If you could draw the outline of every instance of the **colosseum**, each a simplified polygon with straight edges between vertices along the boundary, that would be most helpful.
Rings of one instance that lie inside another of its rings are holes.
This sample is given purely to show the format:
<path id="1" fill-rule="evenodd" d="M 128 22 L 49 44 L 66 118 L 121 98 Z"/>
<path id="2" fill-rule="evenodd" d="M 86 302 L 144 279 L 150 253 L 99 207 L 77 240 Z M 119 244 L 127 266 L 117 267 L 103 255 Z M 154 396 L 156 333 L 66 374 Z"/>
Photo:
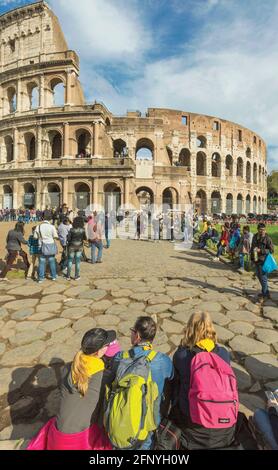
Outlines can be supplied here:
<path id="1" fill-rule="evenodd" d="M 90 204 L 99 204 L 106 207 L 132 204 L 137 208 L 142 204 L 192 204 L 200 213 L 261 213 L 266 211 L 266 144 L 260 136 L 248 129 L 220 118 L 171 109 L 150 108 L 143 117 L 139 111 L 128 111 L 125 116 L 114 116 L 103 103 L 86 104 L 79 78 L 79 59 L 75 51 L 69 50 L 57 17 L 43 0 L 11 11 L 0 16 L 0 86 L 1 100 L 0 141 L 0 208 L 7 208 L 57 206 L 63 202 L 75 209 L 83 209 Z"/>

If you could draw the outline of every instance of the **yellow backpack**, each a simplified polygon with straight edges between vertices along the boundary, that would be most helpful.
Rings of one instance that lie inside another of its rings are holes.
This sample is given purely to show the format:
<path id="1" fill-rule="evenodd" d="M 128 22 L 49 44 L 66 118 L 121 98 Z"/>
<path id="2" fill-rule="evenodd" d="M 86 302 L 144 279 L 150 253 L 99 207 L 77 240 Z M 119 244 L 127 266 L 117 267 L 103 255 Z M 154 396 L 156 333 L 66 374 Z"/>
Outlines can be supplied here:
<path id="1" fill-rule="evenodd" d="M 159 411 L 158 398 L 159 394 L 157 384 L 153 381 L 150 367 L 150 363 L 155 357 L 157 353 L 152 351 L 146 356 L 141 356 L 134 358 L 130 357 L 129 351 L 124 353 L 118 367 L 115 380 L 113 382 L 111 388 L 106 387 L 106 407 L 104 415 L 104 426 L 113 447 L 119 449 L 136 449 L 141 443 L 147 439 L 149 433 L 157 428 L 157 419 L 159 415 Z"/>

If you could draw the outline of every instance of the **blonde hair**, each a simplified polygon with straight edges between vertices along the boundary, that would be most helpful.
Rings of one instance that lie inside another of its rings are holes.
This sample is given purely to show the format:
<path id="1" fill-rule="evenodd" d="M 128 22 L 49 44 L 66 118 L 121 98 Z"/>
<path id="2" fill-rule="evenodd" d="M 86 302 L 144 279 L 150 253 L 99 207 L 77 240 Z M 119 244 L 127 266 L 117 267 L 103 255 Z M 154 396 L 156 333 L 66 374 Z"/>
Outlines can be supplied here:
<path id="1" fill-rule="evenodd" d="M 201 311 L 196 313 L 192 314 L 190 318 L 184 331 L 184 337 L 181 342 L 181 345 L 190 349 L 191 349 L 200 341 L 206 339 L 211 339 L 215 344 L 217 341 L 217 336 L 210 315 L 206 312 L 202 313 Z"/>
<path id="2" fill-rule="evenodd" d="M 86 369 L 85 365 L 82 359 L 82 355 L 85 354 L 80 350 L 75 356 L 73 361 L 72 364 L 71 369 L 72 377 L 73 381 L 81 395 L 84 396 L 86 393 L 88 389 L 88 385 L 89 379 Z"/>

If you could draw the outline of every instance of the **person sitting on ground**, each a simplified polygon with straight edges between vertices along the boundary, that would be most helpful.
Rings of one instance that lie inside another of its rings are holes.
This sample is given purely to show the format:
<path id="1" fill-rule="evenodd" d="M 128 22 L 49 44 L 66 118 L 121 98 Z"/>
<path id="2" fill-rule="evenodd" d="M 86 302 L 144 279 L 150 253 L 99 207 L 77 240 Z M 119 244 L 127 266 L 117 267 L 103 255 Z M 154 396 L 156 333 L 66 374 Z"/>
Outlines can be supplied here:
<path id="1" fill-rule="evenodd" d="M 249 261 L 252 243 L 253 235 L 250 231 L 250 227 L 247 225 L 243 227 L 243 233 L 241 236 L 238 247 L 239 255 L 239 263 L 240 261 L 239 273 L 244 273 L 245 269 L 245 259 L 247 262 Z"/>
<path id="2" fill-rule="evenodd" d="M 73 220 L 73 224 L 68 234 L 67 239 L 68 260 L 67 261 L 67 280 L 71 280 L 71 271 L 73 262 L 75 262 L 75 280 L 80 280 L 80 264 L 81 258 L 83 251 L 84 243 L 87 239 L 87 238 L 84 226 L 84 221 L 82 217 L 77 217 Z"/>
<path id="3" fill-rule="evenodd" d="M 105 370 L 105 365 L 102 358 L 107 351 L 109 344 L 116 339 L 116 332 L 112 330 L 107 331 L 101 328 L 93 328 L 85 333 L 82 339 L 80 349 L 75 356 L 72 363 L 66 364 L 62 372 L 62 380 L 60 388 L 60 406 L 58 414 L 47 423 L 29 445 L 27 450 L 98 450 L 111 448 L 107 439 L 103 434 L 102 447 L 95 447 L 96 433 L 101 432 L 103 410 L 102 405 L 104 397 L 104 393 L 105 385 L 109 377 L 109 372 Z"/>
<path id="4" fill-rule="evenodd" d="M 187 449 L 221 448 L 230 446 L 234 440 L 238 406 L 238 399 L 236 379 L 230 365 L 230 359 L 229 352 L 223 347 L 218 345 L 216 332 L 208 313 L 195 313 L 190 317 L 184 332 L 184 337 L 173 357 L 174 371 L 174 379 L 172 385 L 172 406 L 170 418 L 183 431 Z"/>
<path id="5" fill-rule="evenodd" d="M 266 410 L 262 409 L 257 409 L 251 419 L 252 426 L 254 429 L 254 433 L 259 446 L 264 450 L 278 450 L 278 402 L 274 399 L 268 399 Z M 276 390 L 276 393 L 278 397 L 278 390 Z"/>
<path id="6" fill-rule="evenodd" d="M 6 280 L 6 276 L 8 272 L 11 268 L 14 262 L 18 256 L 22 257 L 23 261 L 25 265 L 25 274 L 27 277 L 29 267 L 29 263 L 27 253 L 22 249 L 21 245 L 28 245 L 28 241 L 24 237 L 24 222 L 17 222 L 14 229 L 9 231 L 6 240 L 6 248 L 8 253 L 7 255 L 6 264 L 3 269 L 0 275 L 0 280 Z"/>
<path id="7" fill-rule="evenodd" d="M 32 235 L 29 236 L 28 242 L 29 250 L 29 254 L 31 257 L 31 262 L 28 271 L 27 278 L 30 279 L 35 279 L 36 277 L 36 273 L 39 260 L 40 251 L 39 240 L 33 237 L 36 229 L 36 225 L 33 228 L 32 226 Z"/>
<path id="8" fill-rule="evenodd" d="M 141 316 L 136 320 L 134 327 L 130 328 L 132 348 L 127 352 L 118 353 L 114 358 L 112 369 L 111 382 L 104 418 L 105 428 L 115 448 L 134 448 L 138 450 L 151 449 L 153 444 L 154 431 L 159 426 L 163 402 L 167 391 L 167 382 L 173 378 L 173 367 L 171 359 L 165 354 L 158 352 L 154 352 L 152 344 L 156 335 L 157 325 L 151 317 Z M 145 420 L 141 413 L 144 398 L 148 404 L 145 413 Z M 140 392 L 144 383 L 148 393 L 145 398 Z M 129 387 L 120 388 L 128 379 Z M 137 401 L 131 404 L 130 400 Z M 124 394 L 123 400 L 119 399 Z"/>
<path id="9" fill-rule="evenodd" d="M 274 253 L 274 248 L 272 240 L 270 236 L 266 232 L 266 227 L 264 223 L 259 223 L 257 228 L 258 232 L 254 236 L 252 241 L 251 250 L 251 259 L 255 264 L 256 270 L 256 274 L 258 278 L 262 288 L 262 292 L 258 296 L 260 300 L 268 299 L 270 298 L 270 294 L 268 286 L 268 274 L 263 271 L 263 265 L 265 261 L 268 254 Z"/>
<path id="10" fill-rule="evenodd" d="M 215 244 L 216 240 L 217 242 L 218 234 L 215 228 L 212 224 L 211 222 L 207 222 L 207 230 L 200 235 L 199 244 L 199 249 L 202 249 L 206 247 L 207 243 L 208 240 L 212 240 Z"/>
<path id="11" fill-rule="evenodd" d="M 230 226 L 229 222 L 224 222 L 226 223 L 222 226 L 221 233 L 219 241 L 217 245 L 217 253 L 215 259 L 214 257 L 214 261 L 219 261 L 221 255 L 222 255 L 224 248 L 225 250 L 228 245 L 229 235 L 229 230 Z"/>

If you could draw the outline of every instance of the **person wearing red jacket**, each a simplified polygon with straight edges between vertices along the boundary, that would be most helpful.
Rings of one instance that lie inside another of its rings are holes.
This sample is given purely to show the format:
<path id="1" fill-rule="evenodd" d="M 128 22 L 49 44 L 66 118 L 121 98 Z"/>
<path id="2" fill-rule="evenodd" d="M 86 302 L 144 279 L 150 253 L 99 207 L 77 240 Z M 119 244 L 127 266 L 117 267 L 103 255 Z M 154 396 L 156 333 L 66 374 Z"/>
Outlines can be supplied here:
<path id="1" fill-rule="evenodd" d="M 219 261 L 221 254 L 222 256 L 223 249 L 227 247 L 229 242 L 229 234 L 230 226 L 229 222 L 225 222 L 225 223 L 222 227 L 221 235 L 219 241 L 217 245 L 217 253 L 215 259 L 214 257 L 214 261 Z"/>

